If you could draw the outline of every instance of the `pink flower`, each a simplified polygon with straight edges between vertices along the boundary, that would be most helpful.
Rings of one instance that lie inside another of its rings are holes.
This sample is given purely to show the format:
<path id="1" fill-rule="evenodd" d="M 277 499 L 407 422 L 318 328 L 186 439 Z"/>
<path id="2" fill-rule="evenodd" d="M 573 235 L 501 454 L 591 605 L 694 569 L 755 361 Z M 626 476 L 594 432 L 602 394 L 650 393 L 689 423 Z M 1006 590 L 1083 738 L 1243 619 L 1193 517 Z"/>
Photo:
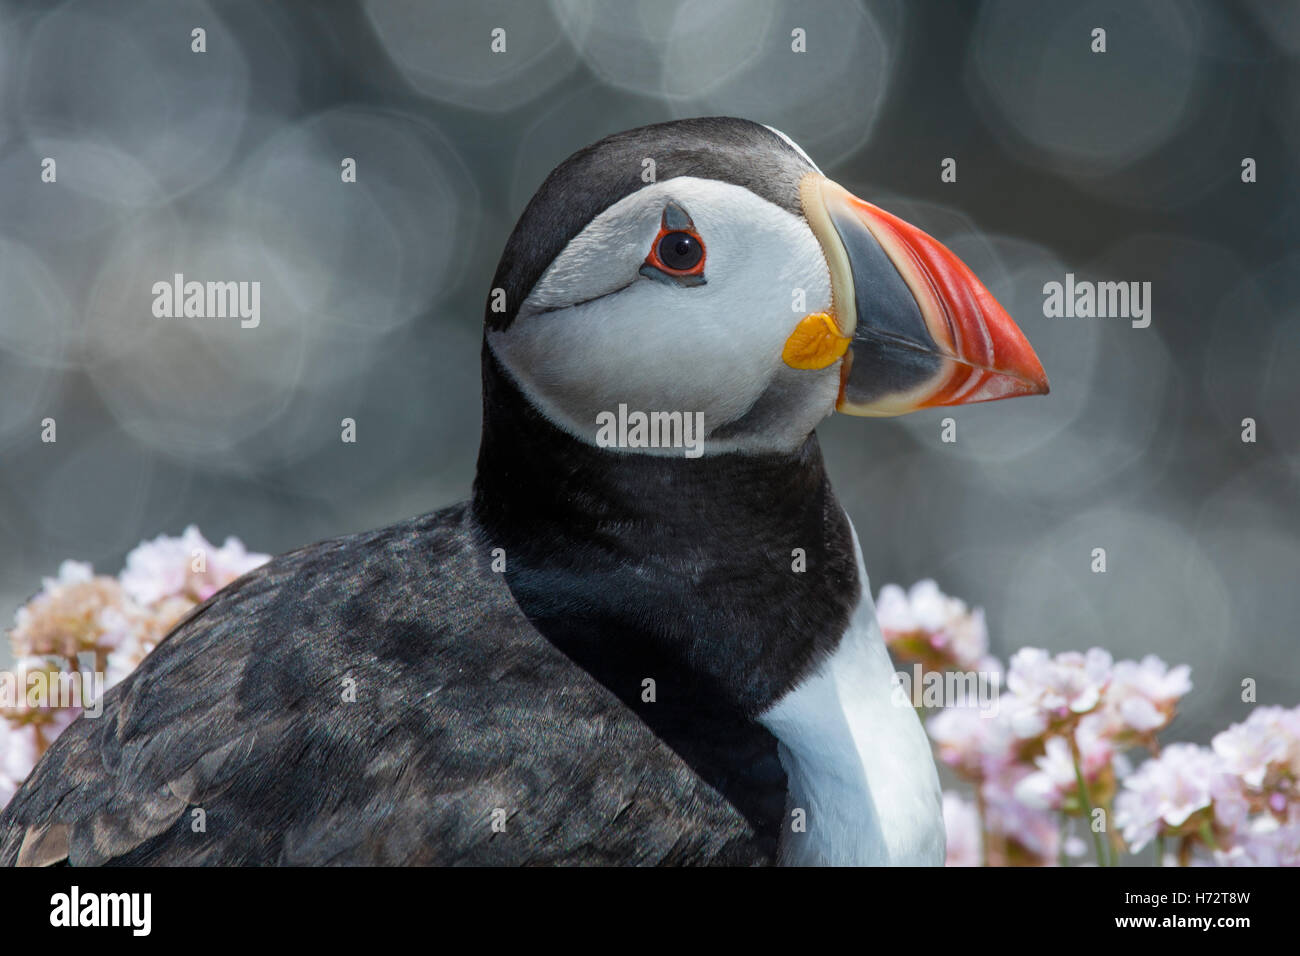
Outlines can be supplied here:
<path id="1" fill-rule="evenodd" d="M 1270 817 L 1261 817 L 1248 832 L 1239 836 L 1231 847 L 1215 852 L 1215 861 L 1222 866 L 1277 866 L 1295 867 L 1300 866 L 1300 819 L 1283 824 Z"/>
<path id="2" fill-rule="evenodd" d="M 140 609 L 131 622 L 131 628 L 128 636 L 109 658 L 105 687 L 110 688 L 118 683 L 145 658 L 182 618 L 198 605 L 185 597 L 169 596 L 162 599 L 150 608 Z"/>
<path id="3" fill-rule="evenodd" d="M 887 645 L 903 657 L 917 659 L 938 669 L 1000 671 L 1000 665 L 988 655 L 988 636 L 982 609 L 970 610 L 964 602 L 941 592 L 935 581 L 928 579 L 915 583 L 907 593 L 898 585 L 888 584 L 881 589 L 877 603 L 877 618 Z"/>
<path id="4" fill-rule="evenodd" d="M 1191 744 L 1172 744 L 1157 757 L 1150 758 L 1126 778 L 1115 803 L 1115 820 L 1132 852 L 1138 852 L 1160 833 L 1177 832 L 1198 812 L 1213 807 L 1220 823 L 1232 825 L 1243 817 L 1244 809 L 1239 788 L 1219 757 L 1211 750 Z"/>
<path id="5" fill-rule="evenodd" d="M 945 865 L 953 867 L 971 867 L 980 866 L 982 862 L 982 836 L 978 814 L 974 804 L 957 794 L 945 791 L 942 802 L 943 815 L 947 836 L 947 856 Z"/>
<path id="6" fill-rule="evenodd" d="M 17 659 L 11 674 L 13 687 L 6 681 L 3 697 L 3 716 L 16 726 L 22 724 L 41 726 L 55 722 L 60 711 L 67 710 L 79 711 L 81 692 L 90 689 L 84 686 L 80 672 L 69 672 L 66 664 L 56 658 L 43 656 L 29 656 Z"/>
<path id="7" fill-rule="evenodd" d="M 999 696 L 999 720 L 1003 722 L 1012 734 L 1021 741 L 1029 741 L 1039 738 L 1048 731 L 1050 722 L 1048 713 L 1035 704 L 1008 692 Z"/>
<path id="8" fill-rule="evenodd" d="M 936 744 L 940 760 L 971 780 L 981 780 L 998 774 L 1015 756 L 1014 751 L 1017 741 L 1008 722 L 1000 717 L 986 713 L 975 707 L 949 707 L 936 712 L 926 721 L 927 731 Z"/>
<path id="9" fill-rule="evenodd" d="M 1018 767 L 1011 767 L 1002 777 L 989 779 L 980 786 L 985 806 L 985 820 L 990 839 L 990 863 L 996 855 L 1000 864 L 1023 864 L 1054 865 L 1060 850 L 1060 820 L 1057 814 L 1027 806 L 1015 797 L 1015 788 L 1026 771 Z M 994 847 L 1000 847 L 998 854 L 993 852 Z M 1028 853 L 1029 859 L 1021 858 Z"/>
<path id="10" fill-rule="evenodd" d="M 209 542 L 192 524 L 177 538 L 161 535 L 150 542 L 143 542 L 128 555 L 126 568 L 120 576 L 121 584 L 136 602 L 145 606 L 151 606 L 169 597 L 182 597 L 199 604 L 239 577 L 269 560 L 269 555 L 248 552 L 239 540 L 230 536 L 219 549 Z"/>
<path id="11" fill-rule="evenodd" d="M 117 646 L 122 638 L 121 619 L 129 610 L 130 601 L 118 582 L 111 577 L 95 576 L 89 564 L 65 560 L 60 567 L 57 577 L 43 579 L 43 589 L 17 612 L 11 640 L 15 656 L 48 655 L 69 658 L 84 652 L 103 653 Z"/>
<path id="12" fill-rule="evenodd" d="M 81 714 L 82 694 L 93 693 L 92 687 L 82 681 L 80 676 L 61 671 L 62 663 L 44 657 L 36 656 L 17 659 L 11 676 L 12 684 L 6 684 L 4 706 L 0 714 L 0 808 L 8 802 L 49 745 Z"/>
<path id="13" fill-rule="evenodd" d="M 1154 655 L 1148 655 L 1139 662 L 1124 660 L 1115 663 L 1102 710 L 1106 720 L 1106 732 L 1114 736 L 1144 738 L 1165 727 L 1172 720 L 1178 702 L 1191 688 L 1190 669 L 1186 664 L 1171 668 Z"/>
<path id="14" fill-rule="evenodd" d="M 1212 738 L 1212 746 L 1230 772 L 1239 776 L 1247 786 L 1257 789 L 1264 787 L 1268 779 L 1284 774 L 1300 777 L 1300 706 L 1290 711 L 1280 707 L 1257 707 L 1244 722 L 1232 726 Z"/>
<path id="15" fill-rule="evenodd" d="M 1034 760 L 1035 769 L 1018 781 L 1014 789 L 1015 797 L 1027 806 L 1038 809 L 1061 810 L 1068 800 L 1077 796 L 1078 787 L 1073 754 L 1067 738 L 1052 735 L 1045 743 L 1045 753 Z M 1082 771 L 1086 781 L 1091 783 L 1112 767 L 1115 754 L 1108 739 L 1101 734 L 1097 723 L 1084 717 L 1075 732 L 1082 759 Z"/>
<path id="16" fill-rule="evenodd" d="M 120 579 L 95 575 L 89 564 L 65 560 L 56 577 L 44 579 L 42 591 L 17 612 L 11 638 L 17 663 L 14 674 L 16 697 L 4 705 L 0 718 L 0 805 L 6 804 L 48 745 L 80 715 L 81 708 L 63 698 L 71 693 L 69 669 L 81 653 L 94 653 L 96 669 L 105 671 L 105 690 L 127 676 L 186 613 L 241 575 L 265 562 L 269 556 L 248 552 L 237 539 L 229 538 L 217 549 L 192 525 L 178 538 L 159 537 L 132 550 Z M 48 675 L 29 693 L 28 673 Z M 91 688 L 78 676 L 78 691 L 88 692 Z"/>
<path id="17" fill-rule="evenodd" d="M 1036 648 L 1023 648 L 1011 658 L 1006 681 L 1007 689 L 1024 705 L 1037 710 L 1041 718 L 1049 724 L 1092 711 L 1099 705 L 1111 678 L 1112 658 L 1105 650 L 1094 648 L 1083 654 L 1076 652 L 1064 652 L 1054 657 L 1044 650 Z"/>

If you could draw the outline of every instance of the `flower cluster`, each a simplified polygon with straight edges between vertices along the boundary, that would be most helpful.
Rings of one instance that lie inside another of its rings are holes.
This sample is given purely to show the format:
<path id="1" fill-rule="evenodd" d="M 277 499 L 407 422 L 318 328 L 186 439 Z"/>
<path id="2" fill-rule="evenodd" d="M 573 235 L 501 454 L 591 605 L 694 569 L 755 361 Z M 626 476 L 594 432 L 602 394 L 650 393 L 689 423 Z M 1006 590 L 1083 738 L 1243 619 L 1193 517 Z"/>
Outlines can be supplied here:
<path id="1" fill-rule="evenodd" d="M 1246 720 L 1216 735 L 1208 748 L 1187 744 L 1172 745 L 1129 777 L 1115 809 L 1126 840 L 1135 850 L 1156 839 L 1178 840 L 1178 862 L 1201 862 L 1197 854 L 1212 850 L 1214 861 L 1224 865 L 1300 865 L 1300 709 L 1265 706 L 1256 708 Z"/>
<path id="2" fill-rule="evenodd" d="M 1076 830 L 1090 835 L 1098 864 L 1157 845 L 1160 863 L 1238 865 L 1300 865 L 1300 709 L 1263 706 L 1213 738 L 1210 747 L 1179 743 L 1161 749 L 1156 736 L 1171 723 L 1181 698 L 1191 690 L 1189 667 L 1167 665 L 1156 657 L 1116 661 L 1104 650 L 1056 653 L 1024 647 L 1004 666 L 990 654 L 983 612 L 942 593 L 934 581 L 922 581 L 909 591 L 888 584 L 878 599 L 878 618 L 885 640 L 897 658 L 920 664 L 923 670 L 974 672 L 1004 688 L 990 706 L 965 704 L 935 710 L 926 722 L 940 761 L 973 789 L 973 799 L 952 791 L 943 794 L 949 865 L 1041 865 L 1083 859 L 1089 850 Z M 11 638 L 17 665 L 6 699 L 0 700 L 0 806 L 7 802 L 45 750 L 87 704 L 31 694 L 31 687 L 54 688 L 62 675 L 83 675 L 83 657 L 105 678 L 101 692 L 128 675 L 185 614 L 231 582 L 268 560 L 231 537 L 217 549 L 192 525 L 178 538 L 161 536 L 134 549 L 118 577 L 96 575 L 88 564 L 68 561 L 17 614 Z M 1143 750 L 1150 756 L 1134 770 L 1130 757 Z"/>
<path id="3" fill-rule="evenodd" d="M 1300 865 L 1300 708 L 1259 707 L 1244 721 L 1215 736 L 1210 747 L 1174 743 L 1162 750 L 1156 736 L 1171 723 L 1181 698 L 1191 690 L 1190 671 L 1185 665 L 1171 667 L 1156 657 L 1116 661 L 1103 649 L 1055 654 L 1036 648 L 1023 648 L 1005 666 L 989 655 L 984 617 L 924 580 L 907 592 L 892 584 L 881 590 L 877 613 L 886 642 L 897 658 L 931 669 L 974 672 L 1002 679 L 1003 689 L 992 706 L 950 706 L 933 711 L 925 722 L 940 761 L 971 786 L 972 796 L 945 792 L 944 812 L 949 844 L 949 865 L 1050 865 L 1087 857 L 1089 841 L 1098 864 L 1114 864 L 1122 853 L 1139 853 L 1155 843 L 1160 863 L 1240 865 Z M 1134 758 L 1148 756 L 1135 770 Z"/>
<path id="4" fill-rule="evenodd" d="M 16 667 L 5 683 L 0 708 L 0 806 L 5 805 L 50 743 L 76 718 L 89 701 L 92 674 L 102 675 L 101 693 L 130 673 L 183 616 L 223 587 L 268 560 L 268 555 L 248 552 L 236 538 L 230 538 L 219 548 L 209 543 L 193 525 L 179 537 L 162 536 L 139 545 L 128 555 L 125 569 L 116 577 L 95 574 L 90 564 L 65 560 L 54 577 L 44 579 L 41 591 L 18 610 L 10 636 Z M 76 676 L 74 701 L 52 693 L 50 689 L 71 686 L 66 678 Z"/>
<path id="5" fill-rule="evenodd" d="M 922 664 L 925 670 L 991 671 L 998 668 L 997 661 L 988 655 L 988 637 L 982 609 L 970 610 L 961 600 L 943 594 L 934 580 L 917 582 L 908 592 L 893 583 L 882 588 L 877 601 L 877 618 L 887 645 L 899 656 Z"/>

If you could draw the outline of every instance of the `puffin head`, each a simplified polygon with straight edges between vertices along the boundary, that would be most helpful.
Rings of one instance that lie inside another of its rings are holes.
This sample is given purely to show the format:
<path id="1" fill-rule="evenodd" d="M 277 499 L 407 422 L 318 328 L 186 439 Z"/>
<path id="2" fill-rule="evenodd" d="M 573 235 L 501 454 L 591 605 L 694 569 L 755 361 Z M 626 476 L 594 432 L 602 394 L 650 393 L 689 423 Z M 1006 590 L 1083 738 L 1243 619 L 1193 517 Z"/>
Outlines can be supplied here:
<path id="1" fill-rule="evenodd" d="M 593 445 L 602 422 L 620 406 L 639 412 L 693 414 L 703 423 L 705 453 L 793 451 L 834 410 L 860 416 L 890 416 L 932 406 L 971 403 L 1049 391 L 1045 372 L 1023 334 L 972 272 L 939 241 L 827 179 L 799 147 L 777 130 L 736 118 L 698 118 L 659 124 L 615 134 L 576 153 L 551 173 L 525 209 L 503 252 L 486 309 L 486 347 L 531 403 L 554 425 Z M 681 455 L 680 448 L 637 448 L 636 453 Z"/>

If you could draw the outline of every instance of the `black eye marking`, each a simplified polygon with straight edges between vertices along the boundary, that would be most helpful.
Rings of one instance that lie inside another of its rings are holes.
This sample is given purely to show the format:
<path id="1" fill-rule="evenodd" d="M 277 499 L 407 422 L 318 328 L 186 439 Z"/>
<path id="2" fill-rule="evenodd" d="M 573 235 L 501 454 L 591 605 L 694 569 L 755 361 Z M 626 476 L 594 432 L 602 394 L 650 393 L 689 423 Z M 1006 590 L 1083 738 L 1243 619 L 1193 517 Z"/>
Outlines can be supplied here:
<path id="1" fill-rule="evenodd" d="M 641 275 L 689 286 L 705 284 L 704 271 L 706 248 L 689 215 L 681 206 L 671 202 L 665 206 L 659 231 L 644 262 L 639 271 Z"/>

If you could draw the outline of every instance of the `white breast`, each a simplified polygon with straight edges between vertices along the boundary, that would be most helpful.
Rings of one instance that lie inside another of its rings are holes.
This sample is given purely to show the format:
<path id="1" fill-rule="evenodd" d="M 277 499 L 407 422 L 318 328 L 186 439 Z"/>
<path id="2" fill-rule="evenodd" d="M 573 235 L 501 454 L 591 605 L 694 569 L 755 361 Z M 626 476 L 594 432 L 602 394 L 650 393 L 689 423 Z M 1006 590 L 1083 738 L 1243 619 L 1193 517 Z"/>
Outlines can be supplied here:
<path id="1" fill-rule="evenodd" d="M 759 720 L 779 739 L 781 760 L 788 778 L 789 798 L 780 852 L 783 865 L 942 865 L 946 852 L 939 782 L 928 739 L 913 707 L 895 702 L 892 681 L 894 669 L 882 640 L 855 531 L 854 542 L 863 596 L 837 649 L 809 676 L 764 713 Z M 803 810 L 803 833 L 798 828 L 798 810 Z"/>

